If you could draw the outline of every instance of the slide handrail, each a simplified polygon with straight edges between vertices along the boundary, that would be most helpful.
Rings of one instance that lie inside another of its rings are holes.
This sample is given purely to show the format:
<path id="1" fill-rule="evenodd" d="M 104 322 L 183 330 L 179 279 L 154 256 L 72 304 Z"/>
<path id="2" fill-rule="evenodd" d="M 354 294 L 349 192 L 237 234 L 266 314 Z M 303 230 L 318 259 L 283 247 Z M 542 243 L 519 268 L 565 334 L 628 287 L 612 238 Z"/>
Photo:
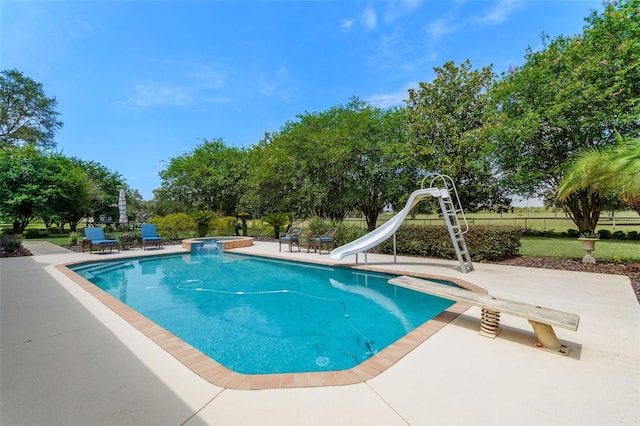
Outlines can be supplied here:
<path id="1" fill-rule="evenodd" d="M 455 183 L 450 176 L 436 173 L 428 173 L 423 179 L 421 183 L 421 188 L 424 188 L 425 181 L 431 177 L 431 180 L 429 188 L 439 188 L 434 185 L 438 179 L 443 183 L 441 187 L 448 192 L 454 207 L 455 214 L 460 216 L 465 228 L 462 234 L 466 234 L 470 228 L 460 200 Z M 452 193 L 455 197 L 455 198 L 451 196 Z"/>

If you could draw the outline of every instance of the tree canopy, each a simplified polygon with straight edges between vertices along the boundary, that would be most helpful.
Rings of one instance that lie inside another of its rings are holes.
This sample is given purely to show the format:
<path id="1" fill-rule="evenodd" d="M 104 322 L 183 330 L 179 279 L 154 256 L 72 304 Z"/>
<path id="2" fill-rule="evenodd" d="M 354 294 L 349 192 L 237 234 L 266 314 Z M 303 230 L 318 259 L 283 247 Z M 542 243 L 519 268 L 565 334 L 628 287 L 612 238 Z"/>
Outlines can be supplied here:
<path id="1" fill-rule="evenodd" d="M 43 85 L 25 76 L 17 70 L 5 70 L 0 73 L 0 143 L 1 147 L 27 145 L 32 145 L 44 148 L 53 148 L 57 145 L 54 139 L 58 130 L 63 126 L 63 122 L 58 119 L 59 114 L 56 110 L 57 103 L 56 99 L 47 97 L 44 92 Z"/>
<path id="2" fill-rule="evenodd" d="M 301 216 L 318 216 L 338 221 L 343 220 L 350 211 L 357 210 L 364 214 L 369 228 L 374 229 L 379 214 L 387 204 L 396 203 L 405 191 L 413 190 L 417 184 L 417 176 L 410 157 L 404 155 L 407 151 L 404 111 L 400 109 L 382 110 L 354 97 L 347 105 L 338 105 L 321 112 L 300 114 L 297 121 L 288 122 L 278 133 L 266 135 L 265 139 L 252 150 L 250 176 L 248 182 L 248 192 L 243 200 L 248 210 L 261 214 L 271 211 L 291 211 Z"/>
<path id="3" fill-rule="evenodd" d="M 468 60 L 457 66 L 451 60 L 440 67 L 435 67 L 436 77 L 431 83 L 420 82 L 418 89 L 409 89 L 408 110 L 409 134 L 412 151 L 406 155 L 414 155 L 423 171 L 448 175 L 458 184 L 461 201 L 466 209 L 475 210 L 510 203 L 504 192 L 500 189 L 489 160 L 486 140 L 482 138 L 480 133 L 486 118 L 489 101 L 489 93 L 495 77 L 490 65 L 479 70 L 473 70 Z"/>
<path id="4" fill-rule="evenodd" d="M 567 169 L 582 150 L 615 144 L 615 130 L 627 136 L 637 136 L 640 131 L 640 8 L 638 0 L 609 3 L 602 14 L 594 12 L 588 17 L 582 35 L 572 37 L 560 36 L 553 40 L 543 36 L 544 48 L 539 51 L 527 50 L 525 64 L 520 67 L 513 67 L 505 74 L 492 91 L 493 115 L 485 127 L 494 144 L 492 151 L 501 175 L 515 193 L 526 196 L 541 196 L 555 192 Z M 565 199 L 564 204 L 581 231 L 595 228 L 603 203 L 598 192 L 577 191 Z"/>
<path id="5" fill-rule="evenodd" d="M 86 162 L 54 152 L 45 153 L 30 145 L 19 147 L 4 147 L 0 152 L 0 217 L 13 223 L 13 231 L 19 235 L 36 218 L 42 219 L 48 227 L 50 223 L 57 223 L 61 226 L 66 223 L 70 224 L 71 230 L 75 230 L 78 223 L 83 217 L 91 217 L 95 214 L 109 211 L 117 199 L 119 188 L 125 185 L 120 175 L 95 162 Z"/>
<path id="6" fill-rule="evenodd" d="M 244 189 L 243 183 L 247 172 L 246 150 L 234 147 L 226 146 L 221 139 L 205 140 L 192 151 L 171 159 L 165 169 L 161 171 L 160 176 L 162 180 L 161 187 L 153 192 L 156 203 L 155 209 L 160 215 L 182 212 L 189 213 L 208 210 L 221 212 L 227 215 L 233 215 L 237 213 L 238 203 Z"/>

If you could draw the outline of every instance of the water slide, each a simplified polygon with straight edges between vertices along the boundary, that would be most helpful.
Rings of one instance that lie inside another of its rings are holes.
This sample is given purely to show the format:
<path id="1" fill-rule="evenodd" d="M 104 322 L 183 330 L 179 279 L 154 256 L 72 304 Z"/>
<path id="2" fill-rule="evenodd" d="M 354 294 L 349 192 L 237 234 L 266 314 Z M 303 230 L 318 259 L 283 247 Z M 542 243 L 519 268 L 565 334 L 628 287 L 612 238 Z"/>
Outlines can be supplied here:
<path id="1" fill-rule="evenodd" d="M 416 204 L 427 196 L 440 197 L 449 197 L 449 191 L 431 187 L 414 191 L 410 196 L 405 206 L 401 211 L 388 221 L 378 228 L 360 238 L 333 250 L 330 254 L 331 260 L 341 260 L 346 256 L 364 252 L 378 245 L 392 236 L 397 230 L 411 210 Z"/>

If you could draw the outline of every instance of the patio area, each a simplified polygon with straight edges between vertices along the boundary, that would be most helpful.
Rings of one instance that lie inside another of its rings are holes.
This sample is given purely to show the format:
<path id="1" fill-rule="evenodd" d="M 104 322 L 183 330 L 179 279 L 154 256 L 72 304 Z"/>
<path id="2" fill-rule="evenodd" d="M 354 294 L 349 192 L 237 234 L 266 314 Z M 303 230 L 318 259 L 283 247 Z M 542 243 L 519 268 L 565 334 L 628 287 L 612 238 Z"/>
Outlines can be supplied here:
<path id="1" fill-rule="evenodd" d="M 238 390 L 216 386 L 201 378 L 58 270 L 55 265 L 77 261 L 184 252 L 181 246 L 167 246 L 160 250 L 133 250 L 109 254 L 73 253 L 65 249 L 26 242 L 34 257 L 0 259 L 0 424 L 202 425 L 207 424 L 438 424 L 640 424 L 640 307 L 627 277 L 475 263 L 475 271 L 465 275 L 457 271 L 457 262 L 397 256 L 368 255 L 368 268 L 401 274 L 419 274 L 461 279 L 486 289 L 492 295 L 578 314 L 581 322 L 577 332 L 555 329 L 559 339 L 570 347 L 570 356 L 558 356 L 535 349 L 535 335 L 526 320 L 508 315 L 501 316 L 502 331 L 495 340 L 479 335 L 480 308 L 470 308 L 384 372 L 364 382 L 352 385 L 286 389 Z M 278 252 L 278 243 L 257 242 L 252 246 L 231 250 L 235 252 L 329 264 L 334 264 L 326 254 Z M 338 264 L 350 265 L 356 260 L 351 256 Z"/>

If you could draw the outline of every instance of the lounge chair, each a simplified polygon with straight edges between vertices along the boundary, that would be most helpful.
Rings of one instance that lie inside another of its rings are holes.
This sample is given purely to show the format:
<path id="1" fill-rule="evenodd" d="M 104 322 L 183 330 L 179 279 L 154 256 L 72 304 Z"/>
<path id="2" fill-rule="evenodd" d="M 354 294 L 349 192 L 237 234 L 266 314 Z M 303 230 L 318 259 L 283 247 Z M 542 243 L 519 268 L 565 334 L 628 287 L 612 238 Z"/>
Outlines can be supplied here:
<path id="1" fill-rule="evenodd" d="M 154 224 L 141 224 L 141 232 L 140 243 L 144 250 L 148 246 L 155 246 L 161 249 L 163 241 L 162 237 L 157 234 L 156 225 Z"/>
<path id="2" fill-rule="evenodd" d="M 114 247 L 119 251 L 120 247 L 119 242 L 114 239 L 108 239 L 105 237 L 103 228 L 99 227 L 90 227 L 84 229 L 86 239 L 83 243 L 83 253 L 86 247 L 88 247 L 91 253 L 95 247 L 100 251 L 104 251 L 107 247 L 111 251 Z"/>
<path id="3" fill-rule="evenodd" d="M 327 250 L 329 251 L 333 248 L 334 242 L 334 238 L 336 231 L 337 233 L 337 228 L 334 227 L 329 229 L 325 234 L 313 236 L 308 247 L 308 252 L 311 247 L 313 247 L 314 251 L 319 251 L 320 255 L 322 252 L 322 248 L 323 244 L 327 246 Z"/>
<path id="4" fill-rule="evenodd" d="M 298 227 L 292 227 L 289 232 L 279 238 L 279 251 L 281 251 L 282 244 L 289 244 L 289 251 L 292 252 L 292 248 L 294 244 L 298 246 L 298 250 L 300 253 L 300 239 L 302 232 L 302 228 Z"/>

